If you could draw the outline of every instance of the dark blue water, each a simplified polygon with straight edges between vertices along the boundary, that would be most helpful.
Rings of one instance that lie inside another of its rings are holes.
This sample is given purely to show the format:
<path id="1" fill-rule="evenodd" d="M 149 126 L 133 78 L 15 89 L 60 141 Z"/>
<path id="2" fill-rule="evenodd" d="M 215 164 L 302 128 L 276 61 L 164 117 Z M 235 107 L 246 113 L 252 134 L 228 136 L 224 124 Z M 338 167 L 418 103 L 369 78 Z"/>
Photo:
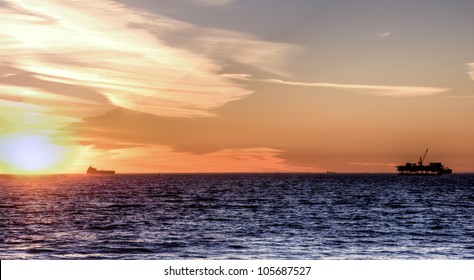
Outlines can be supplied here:
<path id="1" fill-rule="evenodd" d="M 276 259 L 474 259 L 474 175 L 454 175 L 427 177 L 405 177 L 394 175 L 294 174 L 237 175 L 156 175 L 74 176 L 0 177 L 0 259 Z"/>

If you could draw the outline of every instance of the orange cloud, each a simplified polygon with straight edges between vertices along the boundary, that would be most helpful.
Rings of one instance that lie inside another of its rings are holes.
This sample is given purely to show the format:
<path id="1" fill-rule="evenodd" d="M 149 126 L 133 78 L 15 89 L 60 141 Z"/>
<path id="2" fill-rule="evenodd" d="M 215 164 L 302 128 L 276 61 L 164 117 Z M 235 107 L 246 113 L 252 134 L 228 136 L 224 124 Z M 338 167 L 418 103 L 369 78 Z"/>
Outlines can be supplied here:
<path id="1" fill-rule="evenodd" d="M 282 151 L 269 148 L 227 149 L 205 154 L 195 154 L 183 152 L 177 152 L 169 147 L 156 145 L 157 146 L 138 147 L 109 150 L 103 150 L 97 149 L 92 146 L 83 146 L 80 153 L 80 158 L 76 160 L 75 165 L 71 167 L 70 172 L 81 172 L 84 167 L 91 163 L 99 167 L 113 168 L 122 173 L 135 172 L 151 173 L 168 172 L 175 172 L 177 171 L 185 173 L 204 172 L 300 172 L 309 170 L 289 166 L 280 156 Z"/>

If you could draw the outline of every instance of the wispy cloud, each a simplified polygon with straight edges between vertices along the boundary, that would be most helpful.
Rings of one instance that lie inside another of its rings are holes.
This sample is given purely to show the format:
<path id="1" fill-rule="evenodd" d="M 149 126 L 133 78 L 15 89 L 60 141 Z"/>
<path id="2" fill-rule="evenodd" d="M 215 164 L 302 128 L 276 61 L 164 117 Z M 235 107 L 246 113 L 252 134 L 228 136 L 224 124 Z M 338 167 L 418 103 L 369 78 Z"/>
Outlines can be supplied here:
<path id="1" fill-rule="evenodd" d="M 287 77 L 292 76 L 284 68 L 293 55 L 304 48 L 286 43 L 266 41 L 261 40 L 251 35 L 240 32 L 208 28 L 205 29 L 190 25 L 187 25 L 169 32 L 159 35 L 162 38 L 170 45 L 177 48 L 186 49 L 194 53 L 203 54 L 222 65 L 238 64 L 253 68 L 265 72 L 280 76 Z"/>
<path id="2" fill-rule="evenodd" d="M 382 33 L 377 33 L 377 37 L 380 37 L 378 38 L 383 39 L 391 36 L 392 34 L 392 32 L 380 32 Z"/>
<path id="3" fill-rule="evenodd" d="M 226 73 L 221 75 L 227 78 L 239 80 L 248 80 L 253 78 L 253 76 L 249 74 L 241 73 Z"/>
<path id="4" fill-rule="evenodd" d="M 468 70 L 468 74 L 473 81 L 474 81 L 474 63 L 469 63 L 467 64 Z"/>
<path id="5" fill-rule="evenodd" d="M 233 80 L 221 75 L 223 58 L 229 63 L 245 64 L 276 74 L 286 52 L 292 46 L 260 40 L 247 34 L 199 27 L 167 17 L 135 10 L 113 1 L 57 0 L 46 0 L 42 1 L 26 0 L 18 1 L 8 0 L 0 8 L 0 54 L 2 66 L 22 72 L 37 80 L 54 83 L 58 86 L 78 86 L 105 97 L 102 101 L 97 97 L 93 101 L 106 106 L 110 104 L 152 114 L 168 116 L 201 116 L 210 115 L 209 110 L 252 93 Z M 42 99 L 69 102 L 66 98 L 44 93 L 47 89 L 24 82 L 24 92 L 37 92 Z M 0 82 L 0 99 L 10 90 Z M 210 4 L 226 4 L 230 1 L 200 1 Z M 4 79 L 18 74 L 13 71 L 2 74 Z M 29 99 L 30 103 L 37 104 L 36 99 Z M 196 42 L 201 48 L 188 42 Z"/>
<path id="6" fill-rule="evenodd" d="M 426 96 L 440 94 L 448 91 L 451 89 L 445 88 L 430 87 L 408 86 L 396 86 L 374 85 L 347 84 L 331 83 L 317 83 L 295 82 L 287 81 L 276 79 L 266 79 L 265 82 L 273 83 L 296 86 L 315 87 L 332 88 L 351 91 L 362 94 L 385 96 L 413 97 L 418 96 Z"/>
<path id="7" fill-rule="evenodd" d="M 230 4 L 235 1 L 233 0 L 188 0 L 190 1 L 201 5 L 208 6 L 221 6 Z"/>

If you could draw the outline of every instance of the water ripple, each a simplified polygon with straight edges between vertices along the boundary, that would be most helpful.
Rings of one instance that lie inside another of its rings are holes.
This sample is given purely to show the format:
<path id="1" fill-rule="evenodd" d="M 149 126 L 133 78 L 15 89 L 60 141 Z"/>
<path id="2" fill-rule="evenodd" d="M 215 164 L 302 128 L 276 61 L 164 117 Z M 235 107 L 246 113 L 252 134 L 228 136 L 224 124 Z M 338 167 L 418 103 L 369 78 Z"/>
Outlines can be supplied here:
<path id="1" fill-rule="evenodd" d="M 217 175 L 164 175 L 68 176 L 9 177 L 0 175 L 0 259 L 274 259 L 474 259 L 474 175 L 460 175 L 429 177 L 404 177 L 393 175 L 295 174 L 243 174 Z"/>

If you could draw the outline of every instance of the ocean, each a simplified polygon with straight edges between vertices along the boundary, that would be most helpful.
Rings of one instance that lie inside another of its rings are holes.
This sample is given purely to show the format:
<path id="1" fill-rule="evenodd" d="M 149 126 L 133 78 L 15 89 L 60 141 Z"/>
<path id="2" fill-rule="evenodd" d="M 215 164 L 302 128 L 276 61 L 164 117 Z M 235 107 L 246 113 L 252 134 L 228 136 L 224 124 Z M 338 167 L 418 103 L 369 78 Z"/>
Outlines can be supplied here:
<path id="1" fill-rule="evenodd" d="M 474 259 L 474 175 L 460 174 L 437 176 L 398 176 L 394 174 L 173 174 L 125 175 L 108 175 L 0 176 L 0 259 L 75 259 L 154 259 L 286 259 L 336 259 L 340 260 L 355 259 Z"/>

